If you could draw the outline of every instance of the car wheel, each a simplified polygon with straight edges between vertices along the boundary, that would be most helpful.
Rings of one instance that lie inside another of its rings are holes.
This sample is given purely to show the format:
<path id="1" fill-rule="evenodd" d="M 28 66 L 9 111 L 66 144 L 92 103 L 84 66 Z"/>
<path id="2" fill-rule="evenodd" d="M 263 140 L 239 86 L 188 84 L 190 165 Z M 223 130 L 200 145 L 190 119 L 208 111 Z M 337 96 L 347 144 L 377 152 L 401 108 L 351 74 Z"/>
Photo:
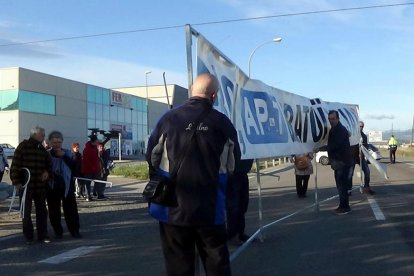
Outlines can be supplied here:
<path id="1" fill-rule="evenodd" d="M 320 157 L 319 162 L 323 165 L 328 165 L 329 163 L 329 158 L 325 156 L 321 156 L 323 157 Z"/>

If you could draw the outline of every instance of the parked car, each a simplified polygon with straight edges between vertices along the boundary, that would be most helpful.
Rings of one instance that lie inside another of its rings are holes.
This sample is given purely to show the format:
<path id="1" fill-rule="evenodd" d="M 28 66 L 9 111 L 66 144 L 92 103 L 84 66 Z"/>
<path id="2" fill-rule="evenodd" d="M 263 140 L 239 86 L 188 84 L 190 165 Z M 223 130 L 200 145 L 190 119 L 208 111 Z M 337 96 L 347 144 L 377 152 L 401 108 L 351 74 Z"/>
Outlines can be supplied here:
<path id="1" fill-rule="evenodd" d="M 3 149 L 4 153 L 7 157 L 13 157 L 14 155 L 15 149 L 12 145 L 5 143 L 4 143 L 0 144 L 0 145 Z"/>
<path id="2" fill-rule="evenodd" d="M 316 162 L 318 162 L 323 165 L 327 165 L 330 163 L 327 151 L 320 151 L 316 153 L 315 158 L 316 158 Z M 377 147 L 372 144 L 369 143 L 368 146 L 368 150 L 371 155 L 374 159 L 379 160 L 383 158 L 382 154 L 381 153 Z"/>

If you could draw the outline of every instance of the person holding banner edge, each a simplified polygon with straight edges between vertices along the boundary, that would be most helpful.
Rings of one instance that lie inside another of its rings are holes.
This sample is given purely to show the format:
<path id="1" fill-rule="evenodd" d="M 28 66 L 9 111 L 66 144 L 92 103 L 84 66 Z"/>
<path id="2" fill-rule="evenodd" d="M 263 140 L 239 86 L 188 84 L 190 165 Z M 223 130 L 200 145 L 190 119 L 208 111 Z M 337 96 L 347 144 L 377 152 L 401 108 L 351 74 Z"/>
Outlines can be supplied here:
<path id="1" fill-rule="evenodd" d="M 352 160 L 348 130 L 340 123 L 339 114 L 335 109 L 328 112 L 328 119 L 331 126 L 329 133 L 327 148 L 329 158 L 330 158 L 331 167 L 334 171 L 334 175 L 339 197 L 339 206 L 335 209 L 335 213 L 339 215 L 346 214 L 350 212 L 348 189 L 349 187 L 349 174 L 352 164 Z"/>

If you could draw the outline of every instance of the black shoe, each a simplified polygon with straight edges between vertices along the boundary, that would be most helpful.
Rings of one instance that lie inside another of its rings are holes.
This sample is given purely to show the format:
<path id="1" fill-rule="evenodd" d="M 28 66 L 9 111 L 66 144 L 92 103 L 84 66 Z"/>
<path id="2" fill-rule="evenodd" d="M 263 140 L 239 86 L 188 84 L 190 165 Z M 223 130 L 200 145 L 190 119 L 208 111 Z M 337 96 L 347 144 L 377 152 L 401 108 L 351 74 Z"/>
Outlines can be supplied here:
<path id="1" fill-rule="evenodd" d="M 28 245 L 32 245 L 34 243 L 33 238 L 26 238 L 26 244 Z"/>
<path id="2" fill-rule="evenodd" d="M 338 207 L 338 208 L 334 210 L 337 215 L 343 215 L 347 214 L 351 212 L 351 210 L 348 206 L 347 208 L 343 207 Z"/>
<path id="3" fill-rule="evenodd" d="M 246 234 L 240 234 L 238 237 L 240 241 L 245 242 L 251 237 L 252 236 L 250 236 Z"/>
<path id="4" fill-rule="evenodd" d="M 38 241 L 46 244 L 50 243 L 51 241 L 49 237 L 46 237 L 38 239 Z"/>
<path id="5" fill-rule="evenodd" d="M 61 233 L 57 234 L 55 234 L 55 238 L 58 239 L 62 239 L 63 238 L 63 234 Z"/>
<path id="6" fill-rule="evenodd" d="M 98 196 L 97 199 L 104 199 L 108 198 L 104 195 L 100 195 L 102 196 Z"/>
<path id="7" fill-rule="evenodd" d="M 95 193 L 94 191 L 93 196 L 95 196 L 96 198 L 97 194 L 96 191 Z"/>

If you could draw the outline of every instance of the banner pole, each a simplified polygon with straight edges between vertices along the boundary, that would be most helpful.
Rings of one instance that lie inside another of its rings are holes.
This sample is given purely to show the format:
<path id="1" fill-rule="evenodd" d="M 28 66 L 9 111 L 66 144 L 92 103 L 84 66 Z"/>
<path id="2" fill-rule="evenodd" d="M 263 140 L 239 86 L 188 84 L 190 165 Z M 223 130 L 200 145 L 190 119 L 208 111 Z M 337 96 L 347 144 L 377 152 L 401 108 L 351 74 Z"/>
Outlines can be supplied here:
<path id="1" fill-rule="evenodd" d="M 316 160 L 316 152 L 315 154 L 314 162 L 315 166 L 315 175 L 314 179 L 315 183 L 315 209 L 314 207 L 315 212 L 319 212 L 320 209 L 319 208 L 318 190 L 318 162 Z"/>
<path id="2" fill-rule="evenodd" d="M 263 228 L 263 221 L 262 202 L 261 188 L 260 171 L 260 160 L 258 159 L 255 160 L 256 164 L 256 178 L 257 184 L 258 198 L 258 202 L 259 222 L 259 239 L 262 243 L 264 241 Z"/>
<path id="3" fill-rule="evenodd" d="M 192 29 L 190 24 L 186 24 L 185 26 L 186 40 L 186 45 L 187 63 L 187 67 L 188 87 L 188 98 L 192 97 L 191 96 L 191 89 L 193 82 L 193 70 L 192 51 Z"/>

